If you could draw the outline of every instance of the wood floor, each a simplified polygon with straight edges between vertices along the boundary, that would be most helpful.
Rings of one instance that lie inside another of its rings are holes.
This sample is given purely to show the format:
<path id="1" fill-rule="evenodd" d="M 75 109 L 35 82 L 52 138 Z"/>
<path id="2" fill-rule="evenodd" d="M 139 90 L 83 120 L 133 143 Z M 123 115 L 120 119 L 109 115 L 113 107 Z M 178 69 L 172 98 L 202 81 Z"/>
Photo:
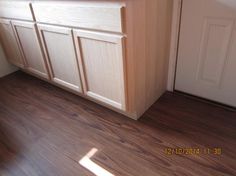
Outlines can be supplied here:
<path id="1" fill-rule="evenodd" d="M 236 113 L 209 104 L 171 93 L 167 93 L 147 111 L 139 121 L 135 121 L 56 87 L 20 72 L 15 73 L 0 79 L 0 176 L 81 176 L 94 175 L 94 165 L 104 171 L 103 176 L 109 175 L 122 176 L 236 176 Z M 168 148 L 177 149 L 201 149 L 200 154 L 170 152 Z M 87 153 L 93 150 L 97 150 L 89 160 Z M 222 153 L 212 153 L 213 148 L 220 148 Z M 84 166 L 82 161 L 88 161 L 88 167 Z M 206 153 L 202 151 L 211 151 Z"/>

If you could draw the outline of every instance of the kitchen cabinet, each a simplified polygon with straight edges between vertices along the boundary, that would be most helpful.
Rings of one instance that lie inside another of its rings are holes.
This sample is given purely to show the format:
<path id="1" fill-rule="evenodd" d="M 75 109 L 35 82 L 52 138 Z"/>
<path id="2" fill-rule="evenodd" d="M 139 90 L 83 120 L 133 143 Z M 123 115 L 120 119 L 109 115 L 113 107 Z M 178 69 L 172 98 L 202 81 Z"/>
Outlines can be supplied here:
<path id="1" fill-rule="evenodd" d="M 23 68 L 24 66 L 24 61 L 18 44 L 17 41 L 14 31 L 11 24 L 10 20 L 2 19 L 0 19 L 0 36 L 2 44 L 4 50 L 8 60 L 13 64 L 19 67 Z"/>
<path id="2" fill-rule="evenodd" d="M 77 57 L 76 56 L 75 48 L 72 35 L 72 30 L 71 28 L 61 27 L 49 25 L 38 25 L 40 33 L 40 36 L 42 40 L 43 44 L 43 46 L 49 66 L 50 74 L 51 72 L 52 81 L 60 85 L 71 89 L 78 92 L 82 93 L 82 89 L 80 76 Z"/>
<path id="3" fill-rule="evenodd" d="M 72 1 L 40 1 L 36 0 L 32 1 L 3 1 L 0 1 L 0 17 L 5 19 L 0 21 L 0 31 L 1 41 L 10 61 L 16 65 L 21 67 L 23 71 L 36 75 L 40 78 L 47 78 L 48 82 L 63 88 L 87 99 L 137 120 L 166 90 L 168 68 L 169 46 L 173 0 L 98 0 L 88 1 L 84 0 Z"/>
<path id="4" fill-rule="evenodd" d="M 125 67 L 125 57 L 123 47 L 124 49 L 124 36 L 99 32 L 94 32 L 82 30 L 74 30 L 74 37 L 77 51 L 80 62 L 81 70 L 83 73 L 83 82 L 85 94 L 90 97 L 122 110 L 126 110 L 125 79 L 124 69 Z"/>
<path id="5" fill-rule="evenodd" d="M 19 42 L 19 45 L 22 51 L 23 56 L 25 61 L 25 69 L 26 69 L 34 74 L 44 78 L 49 79 L 49 77 L 46 64 L 40 43 L 39 39 L 38 38 L 38 34 L 36 26 L 37 25 L 33 22 L 13 21 L 12 20 L 12 25 L 14 29 L 16 35 Z"/>

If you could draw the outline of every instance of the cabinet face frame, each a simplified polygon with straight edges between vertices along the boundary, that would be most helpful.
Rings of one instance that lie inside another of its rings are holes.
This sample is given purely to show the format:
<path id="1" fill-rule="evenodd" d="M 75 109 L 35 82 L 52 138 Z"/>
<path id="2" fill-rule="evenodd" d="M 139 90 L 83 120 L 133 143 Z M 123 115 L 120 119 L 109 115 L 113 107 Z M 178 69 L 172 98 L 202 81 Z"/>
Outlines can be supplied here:
<path id="1" fill-rule="evenodd" d="M 18 21 L 12 20 L 11 23 L 16 36 L 17 36 L 17 40 L 19 44 L 21 52 L 23 56 L 25 63 L 25 69 L 26 69 L 30 72 L 46 79 L 49 79 L 49 73 L 48 69 L 47 64 L 44 53 L 43 52 L 41 41 L 40 41 L 37 29 L 36 23 L 34 22 L 30 22 Z M 22 42 L 21 42 L 19 34 L 17 30 L 17 27 L 21 27 L 33 30 L 34 36 L 39 47 L 39 51 L 41 55 L 41 60 L 42 58 L 43 65 L 45 72 L 45 73 L 42 72 L 35 69 L 31 67 L 27 61 L 27 60 L 24 49 L 23 48 Z"/>
<path id="2" fill-rule="evenodd" d="M 82 73 L 81 74 L 83 85 L 84 92 L 87 96 L 106 104 L 121 110 L 126 111 L 127 111 L 127 100 L 126 69 L 125 50 L 124 43 L 125 45 L 124 38 L 126 38 L 122 35 L 99 32 L 76 29 L 73 30 L 74 42 L 75 44 L 78 57 L 80 69 Z M 119 51 L 117 57 L 120 58 L 121 65 L 119 69 L 120 71 L 121 76 L 120 74 L 121 80 L 120 79 L 121 86 L 120 84 L 121 94 L 121 102 L 117 102 L 115 101 L 100 95 L 89 90 L 88 79 L 86 75 L 86 71 L 82 48 L 80 39 L 82 38 L 94 40 L 116 44 Z"/>
<path id="3" fill-rule="evenodd" d="M 5 19 L 0 18 L 0 23 L 2 24 L 9 25 L 11 27 L 13 35 L 14 35 L 16 42 L 17 48 L 19 52 L 19 56 L 18 56 L 20 60 L 21 63 L 17 63 L 11 60 L 11 59 L 8 55 L 9 48 L 6 46 L 5 46 L 3 41 L 2 46 L 4 50 L 7 57 L 8 61 L 17 66 L 21 68 L 24 68 L 25 66 L 25 61 L 23 57 L 23 54 L 19 46 L 19 42 L 15 33 L 13 27 L 11 23 L 11 20 Z M 14 52 L 16 51 L 12 51 L 10 52 Z M 4 39 L 0 39 L 2 40 Z"/>
<path id="4" fill-rule="evenodd" d="M 45 57 L 47 61 L 49 68 L 50 76 L 52 81 L 62 86 L 73 90 L 80 93 L 83 93 L 83 89 L 81 79 L 81 74 L 80 72 L 78 60 L 73 39 L 72 29 L 70 28 L 58 26 L 41 24 L 37 24 L 39 31 L 39 35 L 41 39 L 44 52 L 45 52 Z M 73 46 L 73 50 L 75 57 L 75 63 L 78 74 L 79 80 L 78 79 L 79 85 L 75 85 L 67 82 L 63 80 L 56 78 L 55 73 L 54 75 L 53 67 L 51 61 L 45 38 L 44 33 L 44 31 L 58 34 L 67 35 L 71 38 L 71 41 Z"/>

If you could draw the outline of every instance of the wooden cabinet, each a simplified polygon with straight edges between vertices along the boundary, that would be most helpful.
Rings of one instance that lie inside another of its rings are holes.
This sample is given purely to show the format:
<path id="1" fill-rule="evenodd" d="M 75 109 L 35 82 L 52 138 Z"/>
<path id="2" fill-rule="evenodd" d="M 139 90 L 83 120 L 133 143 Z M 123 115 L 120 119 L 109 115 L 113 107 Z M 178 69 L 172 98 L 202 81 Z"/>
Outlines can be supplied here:
<path id="1" fill-rule="evenodd" d="M 8 60 L 13 64 L 17 66 L 22 68 L 24 67 L 24 63 L 21 52 L 20 51 L 19 45 L 18 45 L 16 37 L 11 24 L 10 20 L 0 19 L 0 36 L 3 47 Z"/>
<path id="2" fill-rule="evenodd" d="M 78 92 L 82 92 L 82 88 L 81 83 L 80 76 L 77 59 L 73 40 L 72 33 L 72 29 L 64 27 L 60 27 L 47 25 L 38 25 L 40 33 L 40 36 L 43 42 L 44 52 L 45 50 L 47 61 L 48 59 L 50 74 L 51 72 L 52 81 L 58 84 Z"/>
<path id="3" fill-rule="evenodd" d="M 169 41 L 172 11 L 171 13 L 173 0 L 120 0 L 64 1 L 55 1 L 51 0 L 43 1 L 36 0 L 28 1 L 3 1 L 0 2 L 0 17 L 8 20 L 0 20 L 0 32 L 1 40 L 9 60 L 16 65 L 22 67 L 22 70 L 33 73 L 45 78 L 49 78 L 48 81 L 63 88 L 100 104 L 134 119 L 138 119 L 166 90 L 168 68 L 169 46 Z"/>
<path id="4" fill-rule="evenodd" d="M 81 70 L 83 73 L 83 83 L 85 94 L 90 97 L 119 109 L 126 110 L 125 82 L 125 78 L 124 74 L 125 68 L 125 60 L 123 48 L 123 43 L 124 43 L 122 35 L 111 34 L 98 32 L 94 32 L 81 30 L 74 30 L 74 37 L 77 51 L 80 62 Z"/>
<path id="5" fill-rule="evenodd" d="M 32 22 L 12 21 L 12 24 L 18 39 L 23 55 L 26 64 L 25 68 L 32 73 L 44 78 L 49 79 L 47 68 L 42 51 L 38 37 L 37 31 L 36 24 Z"/>

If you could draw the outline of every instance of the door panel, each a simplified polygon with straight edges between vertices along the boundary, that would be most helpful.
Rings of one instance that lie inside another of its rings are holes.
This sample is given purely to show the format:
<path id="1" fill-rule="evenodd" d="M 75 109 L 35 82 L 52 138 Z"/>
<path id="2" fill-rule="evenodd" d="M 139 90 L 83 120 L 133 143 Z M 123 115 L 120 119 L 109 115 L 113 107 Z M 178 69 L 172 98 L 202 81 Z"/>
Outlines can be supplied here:
<path id="1" fill-rule="evenodd" d="M 231 35 L 233 28 L 234 24 L 234 20 L 224 19 L 215 19 L 207 18 L 204 22 L 204 29 L 202 34 L 203 38 L 202 37 L 202 42 L 200 45 L 200 55 L 198 68 L 197 79 L 202 82 L 206 84 L 213 84 L 213 86 L 219 86 L 220 83 L 223 76 L 223 72 L 227 58 L 228 51 L 229 49 L 228 47 L 230 43 Z"/>
<path id="2" fill-rule="evenodd" d="M 236 39 L 235 37 L 236 33 L 236 2 L 225 0 L 197 0 L 199 1 L 191 0 L 183 0 L 182 19 L 180 33 L 179 52 L 177 66 L 175 89 L 181 91 L 195 95 L 215 101 L 236 107 L 236 82 L 232 75 L 236 75 L 236 55 L 235 51 L 236 49 L 235 45 Z"/>
<path id="3" fill-rule="evenodd" d="M 72 30 L 69 28 L 60 27 L 45 25 L 38 25 L 40 30 L 40 35 L 42 39 L 45 52 L 47 53 L 47 59 L 49 63 L 50 67 L 50 71 L 52 76 L 52 79 L 54 82 L 63 86 L 82 93 L 82 89 L 79 70 L 78 65 L 72 34 Z"/>
<path id="4" fill-rule="evenodd" d="M 27 69 L 31 72 L 38 75 L 39 76 L 49 79 L 47 68 L 38 38 L 36 26 L 36 24 L 30 22 L 12 21 L 12 23 L 20 44 L 24 58 L 26 62 L 26 69 Z"/>
<path id="5" fill-rule="evenodd" d="M 75 42 L 80 59 L 81 65 L 83 65 L 83 78 L 84 88 L 86 95 L 104 103 L 108 104 L 119 109 L 126 110 L 125 93 L 124 63 L 123 46 L 123 36 L 117 35 L 113 35 L 96 32 L 90 32 L 82 30 L 75 30 L 74 32 Z"/>
<path id="6" fill-rule="evenodd" d="M 24 63 L 21 52 L 20 51 L 19 46 L 17 42 L 17 40 L 10 22 L 11 21 L 7 20 L 0 19 L 0 36 L 3 47 L 8 60 L 13 64 L 17 66 L 22 68 L 24 67 Z"/>

